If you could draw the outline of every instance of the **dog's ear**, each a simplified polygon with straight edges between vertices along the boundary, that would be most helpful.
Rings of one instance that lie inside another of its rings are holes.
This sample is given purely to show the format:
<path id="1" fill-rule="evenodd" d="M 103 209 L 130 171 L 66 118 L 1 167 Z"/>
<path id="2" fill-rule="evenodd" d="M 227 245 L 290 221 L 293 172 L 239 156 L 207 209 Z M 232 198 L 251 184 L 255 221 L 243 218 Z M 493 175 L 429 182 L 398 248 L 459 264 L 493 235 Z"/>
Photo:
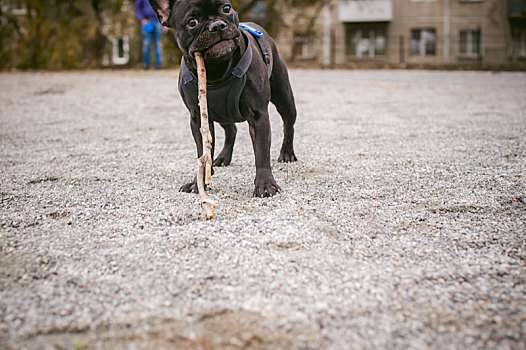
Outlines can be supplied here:
<path id="1" fill-rule="evenodd" d="M 175 0 L 149 0 L 149 2 L 156 13 L 160 23 L 163 25 L 167 25 L 167 22 L 170 16 L 173 4 L 174 4 Z"/>

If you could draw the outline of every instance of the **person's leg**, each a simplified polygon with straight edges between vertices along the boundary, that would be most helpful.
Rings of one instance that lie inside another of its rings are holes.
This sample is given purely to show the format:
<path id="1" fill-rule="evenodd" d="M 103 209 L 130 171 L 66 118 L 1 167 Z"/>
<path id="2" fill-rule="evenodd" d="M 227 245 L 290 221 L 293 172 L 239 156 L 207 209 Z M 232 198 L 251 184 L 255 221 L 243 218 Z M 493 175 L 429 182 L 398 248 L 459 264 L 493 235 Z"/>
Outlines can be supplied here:
<path id="1" fill-rule="evenodd" d="M 154 39 L 155 58 L 156 62 L 156 68 L 161 68 L 162 66 L 162 58 L 161 60 L 162 55 L 161 38 L 163 29 L 161 24 L 158 22 L 156 22 L 155 27 L 155 29 L 153 33 Z"/>
<path id="2" fill-rule="evenodd" d="M 144 27 L 146 25 L 142 25 L 143 45 L 143 52 L 145 67 L 147 70 L 150 66 L 150 53 L 151 37 L 152 37 L 151 33 L 147 32 Z"/>

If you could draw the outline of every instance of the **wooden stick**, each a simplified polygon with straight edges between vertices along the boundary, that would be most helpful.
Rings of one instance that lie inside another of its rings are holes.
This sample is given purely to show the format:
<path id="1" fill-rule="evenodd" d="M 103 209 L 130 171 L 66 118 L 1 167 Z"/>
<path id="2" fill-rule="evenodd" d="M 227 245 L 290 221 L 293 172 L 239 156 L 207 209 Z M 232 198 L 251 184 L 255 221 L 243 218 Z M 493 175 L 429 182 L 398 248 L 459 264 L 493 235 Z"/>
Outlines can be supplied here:
<path id="1" fill-rule="evenodd" d="M 215 210 L 217 207 L 216 203 L 207 195 L 205 185 L 209 185 L 211 181 L 212 161 L 212 154 L 211 156 L 213 140 L 209 127 L 206 90 L 206 71 L 203 58 L 200 52 L 195 52 L 195 58 L 197 65 L 198 87 L 198 95 L 201 119 L 201 126 L 200 131 L 202 136 L 203 150 L 203 154 L 197 161 L 199 166 L 197 176 L 198 191 L 201 198 L 201 205 L 206 213 L 207 219 L 215 219 L 216 217 Z"/>

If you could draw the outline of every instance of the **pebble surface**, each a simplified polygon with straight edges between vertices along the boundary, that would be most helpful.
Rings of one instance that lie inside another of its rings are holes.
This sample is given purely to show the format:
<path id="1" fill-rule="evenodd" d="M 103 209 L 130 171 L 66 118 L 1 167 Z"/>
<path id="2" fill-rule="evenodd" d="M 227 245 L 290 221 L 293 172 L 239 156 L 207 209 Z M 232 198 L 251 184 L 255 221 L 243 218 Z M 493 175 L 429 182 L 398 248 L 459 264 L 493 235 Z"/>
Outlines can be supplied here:
<path id="1" fill-rule="evenodd" d="M 252 198 L 255 167 L 247 124 L 240 124 L 231 167 L 216 168 L 209 193 L 218 201 L 217 220 L 206 221 L 197 196 L 177 191 L 196 174 L 195 146 L 191 136 L 188 114 L 177 92 L 177 71 L 166 70 L 157 72 L 111 71 L 0 74 L 0 349 L 104 348 L 273 349 L 455 348 L 524 349 L 526 335 L 526 73 L 489 73 L 485 72 L 290 70 L 298 111 L 295 146 L 298 163 L 277 163 L 282 136 L 280 116 L 271 106 L 273 173 L 283 192 L 274 198 Z M 216 128 L 219 148 L 224 140 L 221 128 Z"/>

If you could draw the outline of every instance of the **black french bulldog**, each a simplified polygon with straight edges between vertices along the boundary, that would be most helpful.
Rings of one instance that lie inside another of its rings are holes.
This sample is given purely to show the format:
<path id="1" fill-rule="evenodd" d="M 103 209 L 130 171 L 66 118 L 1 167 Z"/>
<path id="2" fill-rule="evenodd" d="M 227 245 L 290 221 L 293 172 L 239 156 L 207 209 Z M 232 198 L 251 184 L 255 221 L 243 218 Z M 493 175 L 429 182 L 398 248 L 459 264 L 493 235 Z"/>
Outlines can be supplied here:
<path id="1" fill-rule="evenodd" d="M 273 196 L 281 190 L 273 176 L 270 164 L 271 131 L 268 110 L 269 100 L 275 105 L 283 120 L 284 137 L 279 158 L 279 162 L 292 162 L 297 160 L 293 148 L 294 125 L 296 118 L 296 109 L 286 67 L 278 53 L 275 43 L 261 27 L 252 23 L 240 25 L 237 12 L 233 9 L 230 0 L 149 0 L 159 19 L 160 23 L 174 29 L 178 45 L 184 55 L 179 80 L 179 91 L 191 115 L 191 129 L 197 148 L 198 157 L 202 156 L 202 141 L 200 133 L 200 113 L 197 96 L 196 62 L 193 55 L 197 51 L 201 52 L 204 58 L 207 77 L 207 94 L 211 133 L 215 140 L 213 122 L 219 123 L 225 131 L 225 145 L 213 163 L 214 167 L 230 165 L 237 129 L 234 123 L 247 121 L 254 148 L 256 171 L 254 196 L 261 197 Z M 195 180 L 182 186 L 180 191 L 189 192 L 198 192 Z"/>

